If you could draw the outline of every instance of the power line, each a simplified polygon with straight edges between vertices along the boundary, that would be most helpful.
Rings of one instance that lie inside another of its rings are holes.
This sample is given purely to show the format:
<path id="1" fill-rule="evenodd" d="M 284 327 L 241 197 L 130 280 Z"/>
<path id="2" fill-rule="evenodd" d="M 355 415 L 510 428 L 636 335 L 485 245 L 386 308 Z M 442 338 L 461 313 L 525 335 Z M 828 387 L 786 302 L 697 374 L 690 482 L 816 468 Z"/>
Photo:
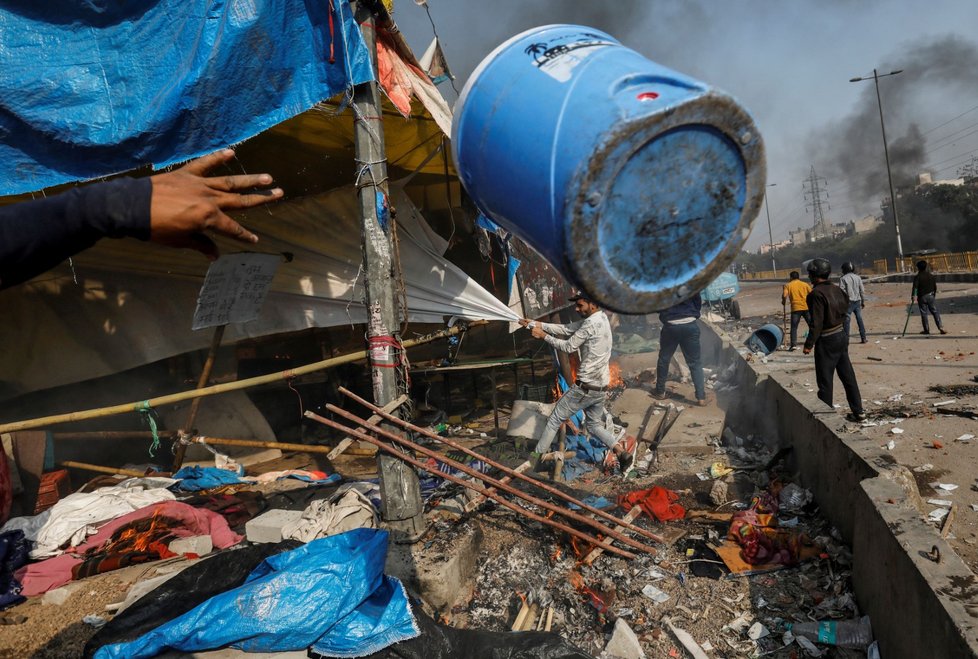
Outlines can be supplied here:
<path id="1" fill-rule="evenodd" d="M 948 124 L 965 115 L 978 109 L 978 105 L 977 105 L 967 110 L 947 121 L 922 133 L 922 135 L 926 135 Z"/>

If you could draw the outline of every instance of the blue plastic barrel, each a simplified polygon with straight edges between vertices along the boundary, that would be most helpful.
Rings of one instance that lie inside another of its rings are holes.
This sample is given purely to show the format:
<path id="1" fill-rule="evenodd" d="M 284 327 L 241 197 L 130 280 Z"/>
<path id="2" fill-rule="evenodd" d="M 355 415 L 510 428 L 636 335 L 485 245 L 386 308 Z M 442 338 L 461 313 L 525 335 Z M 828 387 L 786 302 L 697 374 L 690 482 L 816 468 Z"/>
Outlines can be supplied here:
<path id="1" fill-rule="evenodd" d="M 783 338 L 783 332 L 782 328 L 774 324 L 766 324 L 754 331 L 745 343 L 751 351 L 768 355 L 776 350 L 781 345 Z"/>
<path id="2" fill-rule="evenodd" d="M 573 25 L 552 25 L 529 30 L 500 45 L 472 72 L 455 107 L 452 146 L 461 181 L 481 211 L 539 251 L 576 286 L 604 307 L 623 312 L 644 313 L 667 307 L 702 290 L 736 257 L 759 210 L 765 183 L 764 144 L 750 115 L 729 96 L 649 60 L 599 30 Z"/>

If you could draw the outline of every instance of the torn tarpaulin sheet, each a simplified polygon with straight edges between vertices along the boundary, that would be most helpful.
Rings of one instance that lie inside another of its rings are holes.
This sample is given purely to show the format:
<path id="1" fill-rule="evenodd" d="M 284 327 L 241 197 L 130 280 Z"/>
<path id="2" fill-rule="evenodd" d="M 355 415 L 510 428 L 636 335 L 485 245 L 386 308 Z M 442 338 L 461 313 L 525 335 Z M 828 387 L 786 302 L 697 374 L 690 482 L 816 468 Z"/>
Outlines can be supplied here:
<path id="1" fill-rule="evenodd" d="M 188 567 L 135 602 L 123 612 L 112 619 L 92 637 L 86 645 L 84 655 L 85 659 L 92 659 L 96 650 L 104 645 L 112 645 L 134 640 L 167 622 L 184 614 L 214 596 L 242 585 L 255 567 L 269 556 L 294 549 L 301 545 L 297 541 L 287 540 L 276 544 L 262 543 L 215 554 Z"/>
<path id="2" fill-rule="evenodd" d="M 229 646 L 249 652 L 278 652 L 299 650 L 312 646 L 314 651 L 329 657 L 361 657 L 418 634 L 405 593 L 399 581 L 383 575 L 388 539 L 386 530 L 358 529 L 347 533 L 317 540 L 293 550 L 267 558 L 250 574 L 243 585 L 209 599 L 188 612 L 163 624 L 133 641 L 103 646 L 95 654 L 96 659 L 153 657 L 167 647 L 188 652 Z"/>

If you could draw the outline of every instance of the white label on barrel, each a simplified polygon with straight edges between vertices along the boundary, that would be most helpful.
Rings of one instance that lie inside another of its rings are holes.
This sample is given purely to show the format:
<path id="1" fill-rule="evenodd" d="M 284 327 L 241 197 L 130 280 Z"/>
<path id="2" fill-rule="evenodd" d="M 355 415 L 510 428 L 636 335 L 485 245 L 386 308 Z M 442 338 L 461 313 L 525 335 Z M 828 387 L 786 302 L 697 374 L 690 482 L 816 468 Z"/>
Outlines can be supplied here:
<path id="1" fill-rule="evenodd" d="M 525 49 L 526 54 L 533 58 L 535 66 L 548 75 L 559 82 L 564 82 L 568 81 L 574 68 L 599 48 L 617 44 L 600 38 L 598 35 L 583 33 L 571 36 L 564 35 L 549 42 L 534 43 Z"/>

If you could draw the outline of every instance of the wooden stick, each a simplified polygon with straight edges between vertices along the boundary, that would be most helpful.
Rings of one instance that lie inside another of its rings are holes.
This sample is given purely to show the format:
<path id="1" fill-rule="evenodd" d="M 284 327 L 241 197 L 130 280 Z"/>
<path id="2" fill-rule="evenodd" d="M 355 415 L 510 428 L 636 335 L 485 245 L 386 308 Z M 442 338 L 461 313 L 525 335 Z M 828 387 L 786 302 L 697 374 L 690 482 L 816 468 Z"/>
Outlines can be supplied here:
<path id="1" fill-rule="evenodd" d="M 525 620 L 529 612 L 530 608 L 526 600 L 524 600 L 521 608 L 511 628 L 511 631 L 521 631 Z"/>
<path id="2" fill-rule="evenodd" d="M 204 388 L 209 380 L 224 333 L 226 325 L 218 325 L 214 330 L 210 347 L 197 384 L 197 390 Z M 184 429 L 188 433 L 193 432 L 202 398 L 194 398 Z M 172 469 L 173 473 L 179 470 L 183 462 L 187 444 L 179 443 L 175 449 Z"/>
<path id="3" fill-rule="evenodd" d="M 355 440 L 348 436 L 340 441 L 334 449 L 327 454 L 328 459 L 333 460 L 345 451 Z M 391 413 L 408 400 L 407 394 L 403 394 L 381 408 L 386 412 Z M 382 421 L 382 417 L 374 413 L 368 420 L 372 423 L 377 423 Z M 366 429 L 363 428 L 357 428 L 362 432 Z"/>
<path id="4" fill-rule="evenodd" d="M 544 628 L 545 633 L 551 631 L 552 622 L 554 614 L 554 607 L 555 606 L 551 605 L 548 610 L 546 621 Z"/>
<path id="5" fill-rule="evenodd" d="M 594 537 L 554 520 L 538 515 L 511 502 L 498 494 L 489 494 L 487 489 L 473 481 L 460 478 L 450 474 L 438 472 L 435 475 L 479 493 L 487 496 L 508 509 L 532 520 L 562 531 L 589 543 L 597 544 L 598 540 Z M 304 416 L 353 436 L 357 439 L 376 445 L 379 449 L 391 454 L 397 458 L 427 472 L 430 468 L 424 463 L 416 459 L 372 436 L 364 434 L 329 419 L 324 418 L 308 410 Z M 635 554 L 619 548 L 612 546 L 607 550 L 626 558 L 635 558 Z"/>
<path id="6" fill-rule="evenodd" d="M 611 543 L 611 537 L 604 539 L 600 546 L 596 547 L 587 555 L 583 561 L 584 564 L 591 565 L 603 552 L 606 546 Z M 629 523 L 633 522 L 639 517 L 642 512 L 640 506 L 636 505 L 625 515 L 622 521 Z M 624 529 L 624 525 L 618 525 L 615 530 L 620 531 Z"/>
<path id="7" fill-rule="evenodd" d="M 378 407 L 340 386 L 339 391 L 359 403 L 379 414 L 389 421 L 406 429 L 420 434 L 460 451 L 485 463 L 501 471 L 512 478 L 518 478 L 604 519 L 620 524 L 621 519 L 578 500 L 562 491 L 538 480 L 527 476 L 449 439 L 442 437 L 399 418 L 382 412 Z M 663 542 L 660 537 L 646 530 L 629 523 L 626 528 L 657 542 Z"/>
<path id="8" fill-rule="evenodd" d="M 135 470 L 111 467 L 72 461 L 61 461 L 60 466 L 67 468 L 73 468 L 88 471 L 115 475 L 116 474 L 135 477 L 143 477 L 148 475 L 144 472 Z"/>
<path id="9" fill-rule="evenodd" d="M 158 407 L 197 398 L 240 390 L 293 378 L 366 358 L 368 353 L 364 350 L 350 354 L 312 363 L 289 370 L 167 395 L 145 400 L 63 414 L 55 415 L 8 423 L 0 425 L 0 433 L 43 427 L 63 423 L 111 416 Z M 455 335 L 467 329 L 460 323 L 452 328 L 441 330 L 425 336 L 403 342 L 401 346 L 405 349 Z M 467 325 L 471 327 L 488 322 L 478 321 Z"/>
<path id="10" fill-rule="evenodd" d="M 379 427 L 368 423 L 355 415 L 329 403 L 327 409 L 355 423 L 359 423 L 375 433 L 395 443 L 413 450 L 475 478 L 535 505 L 595 529 L 604 535 L 609 536 L 644 552 L 654 554 L 655 549 L 614 530 L 598 521 L 531 495 L 487 475 L 479 472 L 466 465 Z M 311 416 L 308 411 L 305 416 Z"/>
<path id="11" fill-rule="evenodd" d="M 130 431 L 99 431 L 77 432 L 54 432 L 50 434 L 54 440 L 127 440 L 152 439 L 153 435 L 152 431 L 134 430 Z M 166 431 L 160 430 L 156 435 L 161 438 L 174 438 L 178 436 L 178 431 Z"/>
<path id="12" fill-rule="evenodd" d="M 484 503 L 487 499 L 487 497 L 480 495 L 478 495 L 468 502 L 464 508 L 464 512 L 470 512 Z M 516 467 L 514 471 L 522 473 L 531 467 L 531 463 L 527 461 Z M 506 483 L 510 482 L 514 478 L 511 476 L 505 476 L 499 480 Z M 496 492 L 495 488 L 489 488 L 488 492 Z"/>
<path id="13" fill-rule="evenodd" d="M 946 539 L 950 531 L 953 519 L 956 513 L 957 505 L 953 504 L 950 508 L 948 513 L 943 523 L 940 533 L 941 537 Z"/>

